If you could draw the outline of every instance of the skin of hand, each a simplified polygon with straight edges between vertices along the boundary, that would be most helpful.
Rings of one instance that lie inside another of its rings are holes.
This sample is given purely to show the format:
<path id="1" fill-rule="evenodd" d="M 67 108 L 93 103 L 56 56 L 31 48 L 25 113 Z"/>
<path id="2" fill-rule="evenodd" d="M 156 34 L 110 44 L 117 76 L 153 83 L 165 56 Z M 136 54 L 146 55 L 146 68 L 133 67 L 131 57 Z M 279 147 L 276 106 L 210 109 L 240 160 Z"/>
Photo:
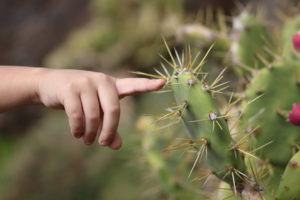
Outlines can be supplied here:
<path id="1" fill-rule="evenodd" d="M 119 79 L 102 73 L 78 70 L 50 69 L 23 67 L 0 67 L 0 74 L 6 73 L 6 77 L 11 84 L 5 83 L 5 78 L 0 83 L 4 83 L 0 88 L 0 92 L 6 92 L 8 94 L 0 103 L 0 113 L 24 105 L 36 103 L 42 104 L 49 108 L 60 109 L 64 109 L 67 115 L 71 132 L 74 137 L 78 138 L 82 138 L 86 145 L 92 144 L 99 135 L 98 141 L 100 145 L 109 147 L 112 149 L 119 149 L 122 145 L 122 141 L 120 136 L 117 131 L 120 115 L 120 99 L 126 96 L 144 92 L 148 92 L 158 90 L 164 86 L 165 82 L 162 80 L 153 80 L 142 78 L 129 78 Z M 17 73 L 21 77 L 15 77 Z"/>

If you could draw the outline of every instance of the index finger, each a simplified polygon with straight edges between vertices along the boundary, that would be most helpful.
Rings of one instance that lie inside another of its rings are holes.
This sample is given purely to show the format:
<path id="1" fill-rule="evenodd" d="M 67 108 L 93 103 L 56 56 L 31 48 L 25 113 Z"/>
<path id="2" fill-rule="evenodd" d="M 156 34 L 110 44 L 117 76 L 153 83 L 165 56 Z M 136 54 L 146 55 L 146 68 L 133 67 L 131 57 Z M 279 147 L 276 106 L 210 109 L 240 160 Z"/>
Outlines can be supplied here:
<path id="1" fill-rule="evenodd" d="M 123 98 L 122 97 L 136 94 L 140 93 L 147 92 L 155 91 L 160 89 L 165 85 L 165 81 L 160 79 L 156 79 L 138 78 L 126 78 L 122 79 L 117 79 L 116 81 L 116 85 L 119 96 L 119 98 Z"/>

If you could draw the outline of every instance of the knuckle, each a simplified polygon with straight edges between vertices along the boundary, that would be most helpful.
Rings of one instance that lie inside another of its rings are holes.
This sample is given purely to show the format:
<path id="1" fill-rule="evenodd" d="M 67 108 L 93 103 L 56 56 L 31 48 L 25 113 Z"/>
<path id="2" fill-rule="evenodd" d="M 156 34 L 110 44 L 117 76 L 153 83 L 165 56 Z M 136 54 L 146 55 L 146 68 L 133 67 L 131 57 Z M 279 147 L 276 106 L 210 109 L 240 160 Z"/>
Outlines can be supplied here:
<path id="1" fill-rule="evenodd" d="M 75 80 L 77 81 L 72 81 L 73 85 L 77 88 L 79 87 L 83 87 L 91 85 L 91 78 L 89 76 L 85 75 L 84 75 L 79 78 Z"/>
<path id="2" fill-rule="evenodd" d="M 78 82 L 82 84 L 88 84 L 90 82 L 90 78 L 87 76 L 82 76 L 79 80 L 78 78 Z"/>
<path id="3" fill-rule="evenodd" d="M 95 113 L 92 113 L 86 116 L 86 117 L 88 121 L 94 122 L 98 122 L 100 119 L 100 118 L 99 114 Z"/>
<path id="4" fill-rule="evenodd" d="M 87 146 L 88 145 L 94 144 L 93 143 L 95 139 L 94 137 L 86 137 L 84 138 L 84 142 Z"/>
<path id="5" fill-rule="evenodd" d="M 70 82 L 65 85 L 65 89 L 66 91 L 65 92 L 74 90 L 75 88 L 76 90 L 76 86 L 74 82 Z"/>
<path id="6" fill-rule="evenodd" d="M 120 112 L 120 107 L 116 105 L 112 106 L 111 106 L 107 108 L 107 112 L 114 115 L 118 115 Z"/>
<path id="7" fill-rule="evenodd" d="M 99 77 L 102 81 L 107 82 L 111 82 L 111 78 L 107 75 L 103 74 L 99 74 Z"/>
<path id="8" fill-rule="evenodd" d="M 73 111 L 70 115 L 70 119 L 71 117 L 74 121 L 78 122 L 83 120 L 83 114 L 81 112 L 77 111 Z"/>

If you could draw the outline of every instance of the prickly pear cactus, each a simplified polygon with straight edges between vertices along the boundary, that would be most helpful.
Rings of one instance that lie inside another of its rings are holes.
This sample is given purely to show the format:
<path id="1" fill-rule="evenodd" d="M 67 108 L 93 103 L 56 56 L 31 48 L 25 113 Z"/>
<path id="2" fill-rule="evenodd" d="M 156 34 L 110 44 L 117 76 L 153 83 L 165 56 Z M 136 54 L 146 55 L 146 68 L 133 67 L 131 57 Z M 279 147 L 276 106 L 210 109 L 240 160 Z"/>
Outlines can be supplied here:
<path id="1" fill-rule="evenodd" d="M 149 116 L 144 116 L 139 119 L 137 123 L 137 127 L 142 134 L 142 148 L 143 156 L 146 161 L 151 169 L 153 175 L 160 186 L 160 191 L 157 191 L 155 195 L 157 199 L 166 199 L 183 200 L 187 199 L 194 200 L 202 200 L 202 195 L 194 190 L 190 187 L 186 187 L 187 183 L 186 177 L 181 178 L 180 175 L 176 174 L 172 168 L 171 164 L 167 162 L 166 156 L 161 152 L 160 141 L 158 141 L 157 132 L 161 133 L 162 130 L 159 132 L 154 118 Z M 178 165 L 179 160 L 177 160 Z M 152 198 L 154 195 L 152 193 Z M 171 163 L 174 164 L 174 162 Z"/>
<path id="2" fill-rule="evenodd" d="M 185 149 L 193 149 L 197 152 L 196 160 L 192 168 L 193 170 L 196 163 L 202 160 L 209 170 L 208 175 L 214 175 L 221 181 L 221 185 L 217 186 L 225 189 L 219 190 L 218 195 L 208 199 L 275 200 L 300 199 L 299 157 L 300 137 L 300 129 L 294 121 L 290 121 L 288 116 L 294 105 L 300 102 L 300 55 L 292 41 L 293 36 L 300 25 L 299 16 L 286 23 L 282 26 L 281 42 L 276 43 L 273 39 L 273 35 L 262 22 L 258 21 L 251 15 L 242 14 L 235 20 L 233 30 L 238 29 L 239 33 L 232 38 L 228 50 L 231 49 L 232 58 L 237 58 L 236 67 L 241 67 L 242 71 L 236 70 L 237 79 L 247 76 L 247 82 L 236 86 L 238 93 L 228 92 L 228 81 L 222 80 L 225 75 L 225 69 L 212 79 L 205 60 L 212 49 L 212 45 L 206 54 L 199 60 L 199 54 L 193 57 L 190 48 L 186 48 L 180 56 L 176 50 L 172 51 L 165 42 L 170 59 L 163 58 L 165 62 L 162 66 L 163 72 L 156 70 L 158 74 L 149 76 L 163 79 L 167 82 L 166 87 L 172 90 L 176 105 L 167 109 L 168 113 L 159 120 L 174 119 L 166 127 L 181 122 L 186 129 L 187 135 L 190 139 Z M 220 99 L 227 99 L 227 103 L 220 104 Z M 216 43 L 221 42 L 216 39 Z M 169 66 L 170 70 L 165 65 Z"/>
<path id="3" fill-rule="evenodd" d="M 227 62 L 238 75 L 248 75 L 252 69 L 256 69 L 263 68 L 267 62 L 271 62 L 274 58 L 272 50 L 274 47 L 274 43 L 272 34 L 270 34 L 266 25 L 263 21 L 246 10 L 232 19 L 232 29 L 226 28 L 226 21 L 224 20 L 225 16 L 222 16 L 222 13 L 219 13 L 218 22 L 218 27 L 212 26 L 212 22 L 208 23 L 206 21 L 207 26 L 200 24 L 192 24 L 186 25 L 180 28 L 176 35 L 179 42 L 192 42 L 193 46 L 202 47 L 200 48 L 206 47 L 214 43 L 214 49 L 213 55 L 214 59 L 219 59 L 220 55 L 226 64 Z M 296 22 L 289 24 L 289 29 L 296 23 Z M 217 55 L 214 54 L 216 50 Z"/>
<path id="4" fill-rule="evenodd" d="M 272 38 L 265 24 L 258 19 L 254 16 L 245 11 L 243 12 L 237 17 L 233 19 L 233 27 L 231 35 L 232 43 L 231 47 L 230 47 L 233 63 L 242 66 L 253 68 L 262 68 L 265 66 L 264 61 L 270 62 L 273 58 L 272 54 L 270 54 L 270 49 L 272 48 L 273 44 Z"/>

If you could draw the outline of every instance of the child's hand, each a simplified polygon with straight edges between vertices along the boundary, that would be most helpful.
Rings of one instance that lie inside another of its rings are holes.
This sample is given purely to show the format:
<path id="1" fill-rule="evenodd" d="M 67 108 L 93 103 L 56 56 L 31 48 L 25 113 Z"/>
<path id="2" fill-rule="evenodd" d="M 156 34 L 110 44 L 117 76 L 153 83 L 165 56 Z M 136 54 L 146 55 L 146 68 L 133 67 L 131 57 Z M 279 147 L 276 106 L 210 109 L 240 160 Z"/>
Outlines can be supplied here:
<path id="1" fill-rule="evenodd" d="M 119 149 L 122 144 L 121 138 L 117 132 L 120 114 L 120 106 L 119 99 L 128 95 L 132 95 L 137 93 L 153 91 L 162 88 L 164 84 L 164 80 L 152 80 L 141 78 L 131 78 L 119 79 L 100 73 L 77 70 L 45 70 L 39 78 L 37 91 L 38 101 L 51 108 L 61 108 L 65 110 L 68 117 L 71 133 L 77 138 L 83 138 L 84 143 L 88 145 L 93 143 L 98 134 L 99 136 L 99 143 L 103 146 L 108 146 L 113 149 Z"/>

